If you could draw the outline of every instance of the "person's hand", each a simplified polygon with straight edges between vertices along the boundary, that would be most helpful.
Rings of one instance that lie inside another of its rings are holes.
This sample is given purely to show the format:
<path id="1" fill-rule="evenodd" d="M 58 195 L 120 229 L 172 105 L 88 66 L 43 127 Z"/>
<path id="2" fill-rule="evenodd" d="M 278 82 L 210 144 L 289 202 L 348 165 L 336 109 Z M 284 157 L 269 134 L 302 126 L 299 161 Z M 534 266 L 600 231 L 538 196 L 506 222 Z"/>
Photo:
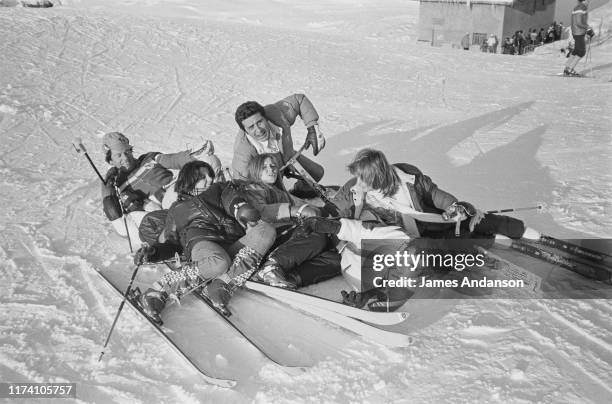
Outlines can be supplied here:
<path id="1" fill-rule="evenodd" d="M 238 222 L 245 228 L 249 229 L 257 224 L 261 218 L 261 213 L 247 203 L 241 203 L 235 210 L 235 217 Z"/>
<path id="2" fill-rule="evenodd" d="M 485 213 L 475 207 L 471 203 L 463 201 L 459 201 L 449 206 L 442 215 L 444 219 L 449 221 L 451 220 L 462 221 L 470 217 L 469 227 L 470 231 L 473 231 L 476 225 L 485 217 Z"/>
<path id="3" fill-rule="evenodd" d="M 302 178 L 302 176 L 291 166 L 287 166 L 282 172 L 283 175 L 287 178 L 301 180 Z"/>
<path id="4" fill-rule="evenodd" d="M 595 37 L 595 33 L 593 29 L 591 28 L 593 27 L 589 27 L 586 32 L 586 34 L 589 38 L 589 39 L 593 37 L 594 35 Z"/>
<path id="5" fill-rule="evenodd" d="M 113 168 L 107 172 L 105 183 L 113 186 L 116 185 L 117 180 L 119 175 L 119 170 L 115 168 Z"/>
<path id="6" fill-rule="evenodd" d="M 321 210 L 321 216 L 326 217 L 339 217 L 340 213 L 338 209 L 335 205 L 326 202 L 324 206 Z"/>
<path id="7" fill-rule="evenodd" d="M 305 150 L 312 146 L 313 154 L 316 157 L 323 148 L 324 148 L 325 144 L 325 139 L 323 135 L 319 129 L 318 130 L 318 125 L 314 125 L 307 128 L 307 134 L 304 146 Z"/>
<path id="8" fill-rule="evenodd" d="M 343 304 L 347 305 L 352 307 L 361 308 L 366 304 L 370 297 L 365 293 L 361 293 L 354 291 L 348 292 L 342 289 L 341 293 L 343 301 Z"/>
<path id="9" fill-rule="evenodd" d="M 145 242 L 141 248 L 134 253 L 134 257 L 133 261 L 135 265 L 140 265 L 149 262 L 149 259 L 154 255 L 156 251 L 155 247 L 151 246 Z"/>
<path id="10" fill-rule="evenodd" d="M 138 210 L 142 210 L 144 202 L 139 194 L 133 191 L 127 189 L 121 192 L 121 201 L 124 208 L 125 212 L 130 212 Z"/>
<path id="11" fill-rule="evenodd" d="M 320 210 L 309 205 L 302 205 L 301 207 L 297 208 L 291 208 L 295 210 L 295 216 L 301 218 L 307 218 L 320 216 Z"/>

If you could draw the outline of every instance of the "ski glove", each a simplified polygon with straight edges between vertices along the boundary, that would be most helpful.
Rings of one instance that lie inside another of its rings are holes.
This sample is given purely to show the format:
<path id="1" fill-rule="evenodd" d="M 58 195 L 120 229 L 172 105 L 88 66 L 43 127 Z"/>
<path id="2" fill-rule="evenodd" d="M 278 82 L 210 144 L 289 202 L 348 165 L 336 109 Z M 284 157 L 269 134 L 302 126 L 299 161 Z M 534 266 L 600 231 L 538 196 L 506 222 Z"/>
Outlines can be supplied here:
<path id="1" fill-rule="evenodd" d="M 312 146 L 313 154 L 316 157 L 323 148 L 324 148 L 325 144 L 325 139 L 322 133 L 318 129 L 318 125 L 314 125 L 307 128 L 307 134 L 305 143 L 303 148 L 307 149 Z"/>
<path id="2" fill-rule="evenodd" d="M 140 249 L 135 252 L 134 257 L 134 264 L 136 265 L 140 265 L 144 263 L 147 263 L 151 257 L 155 255 L 156 251 L 155 247 L 151 246 L 146 243 L 144 243 Z"/>
<path id="3" fill-rule="evenodd" d="M 463 221 L 469 217 L 470 219 L 469 226 L 470 232 L 474 231 L 475 226 L 484 218 L 485 214 L 480 210 L 474 207 L 471 203 L 463 201 L 459 201 L 454 203 L 445 209 L 447 210 L 441 214 L 445 220 L 452 220 L 459 216 L 459 221 Z"/>
<path id="4" fill-rule="evenodd" d="M 595 33 L 594 31 L 590 26 L 586 32 L 586 34 L 589 38 L 589 39 L 593 37 L 594 35 L 595 37 Z"/>
<path id="5" fill-rule="evenodd" d="M 320 216 L 320 213 L 318 209 L 307 204 L 306 204 L 299 207 L 291 207 L 292 216 L 303 219 L 307 218 Z"/>
<path id="6" fill-rule="evenodd" d="M 261 219 L 261 215 L 259 211 L 258 211 L 249 204 L 241 199 L 239 199 L 235 202 L 231 203 L 232 210 L 234 214 L 235 219 L 240 223 L 242 227 L 246 228 L 247 224 L 256 224 Z"/>
<path id="7" fill-rule="evenodd" d="M 344 304 L 352 307 L 361 308 L 367 303 L 370 298 L 366 293 L 361 293 L 353 291 L 348 292 L 342 289 L 341 293 L 343 301 L 343 305 Z"/>
<path id="8" fill-rule="evenodd" d="M 307 234 L 314 232 L 319 233 L 332 234 L 337 235 L 341 228 L 341 224 L 339 220 L 319 217 L 309 217 L 302 220 L 302 225 L 304 230 Z"/>

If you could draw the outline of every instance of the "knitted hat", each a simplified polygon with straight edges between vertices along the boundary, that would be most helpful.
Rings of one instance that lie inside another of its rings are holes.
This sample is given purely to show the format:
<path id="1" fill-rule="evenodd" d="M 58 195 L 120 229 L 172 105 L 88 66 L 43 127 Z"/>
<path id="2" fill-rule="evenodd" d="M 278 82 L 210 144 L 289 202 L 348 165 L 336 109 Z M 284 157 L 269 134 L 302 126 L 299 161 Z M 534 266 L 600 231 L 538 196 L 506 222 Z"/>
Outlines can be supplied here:
<path id="1" fill-rule="evenodd" d="M 104 151 L 110 150 L 114 152 L 122 152 L 128 149 L 131 149 L 132 147 L 129 143 L 129 139 L 121 133 L 117 132 L 109 132 L 104 135 L 103 140 L 103 147 Z"/>

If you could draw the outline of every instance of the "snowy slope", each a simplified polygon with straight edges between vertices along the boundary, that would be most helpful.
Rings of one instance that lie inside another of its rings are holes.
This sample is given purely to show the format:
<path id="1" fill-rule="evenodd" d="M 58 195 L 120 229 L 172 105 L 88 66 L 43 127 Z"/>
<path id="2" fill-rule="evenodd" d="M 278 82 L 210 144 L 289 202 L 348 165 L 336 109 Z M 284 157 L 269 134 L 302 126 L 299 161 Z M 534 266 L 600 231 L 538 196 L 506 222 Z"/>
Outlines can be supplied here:
<path id="1" fill-rule="evenodd" d="M 76 381 L 81 402 L 382 402 L 403 400 L 421 402 L 607 402 L 612 394 L 612 308 L 608 300 L 474 300 L 415 301 L 403 330 L 418 340 L 411 348 L 388 349 L 345 333 L 334 342 L 336 350 L 299 375 L 288 373 L 249 352 L 237 374 L 238 388 L 227 391 L 203 384 L 131 312 L 124 313 L 103 362 L 96 361 L 119 301 L 94 273 L 95 268 L 130 271 L 128 243 L 114 234 L 100 210 L 99 185 L 87 162 L 71 148 L 71 139 L 81 136 L 97 166 L 105 168 L 99 140 L 104 131 L 122 130 L 141 153 L 151 150 L 177 151 L 211 137 L 221 158 L 229 164 L 236 125 L 232 117 L 236 106 L 247 100 L 273 102 L 296 91 L 306 93 L 316 106 L 329 141 L 319 160 L 328 167 L 324 183 L 339 183 L 347 178 L 345 167 L 353 152 L 367 145 L 383 149 L 393 160 L 415 163 L 445 189 L 486 209 L 546 203 L 545 214 L 527 213 L 519 216 L 534 227 L 558 237 L 609 237 L 612 233 L 611 107 L 612 53 L 610 4 L 591 13 L 591 23 L 600 28 L 602 41 L 591 45 L 591 59 L 578 65 L 591 79 L 566 79 L 556 76 L 565 60 L 554 45 L 525 57 L 464 52 L 415 42 L 419 3 L 396 0 L 231 1 L 149 0 L 117 1 L 65 0 L 52 9 L 0 7 L 0 205 L 0 283 L 5 286 L 0 301 L 0 381 Z M 218 355 L 216 365 L 232 367 L 232 356 Z M 219 342 L 212 336 L 201 343 L 213 350 Z M 306 130 L 295 129 L 299 143 Z"/>

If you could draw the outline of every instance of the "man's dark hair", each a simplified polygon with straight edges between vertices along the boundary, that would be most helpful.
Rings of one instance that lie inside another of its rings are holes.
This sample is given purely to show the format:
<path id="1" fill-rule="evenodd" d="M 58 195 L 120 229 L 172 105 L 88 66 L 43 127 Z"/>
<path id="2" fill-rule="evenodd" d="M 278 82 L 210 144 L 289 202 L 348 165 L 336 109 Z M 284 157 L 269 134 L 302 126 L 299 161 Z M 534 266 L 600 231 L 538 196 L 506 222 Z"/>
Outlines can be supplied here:
<path id="1" fill-rule="evenodd" d="M 191 192 L 198 181 L 208 176 L 214 179 L 215 177 L 214 171 L 210 165 L 200 160 L 190 161 L 183 166 L 179 172 L 174 188 L 178 195 L 187 195 Z"/>
<path id="2" fill-rule="evenodd" d="M 266 117 L 264 107 L 258 103 L 254 101 L 247 101 L 238 107 L 235 113 L 235 120 L 241 130 L 245 130 L 242 121 L 259 112 L 265 119 Z"/>

